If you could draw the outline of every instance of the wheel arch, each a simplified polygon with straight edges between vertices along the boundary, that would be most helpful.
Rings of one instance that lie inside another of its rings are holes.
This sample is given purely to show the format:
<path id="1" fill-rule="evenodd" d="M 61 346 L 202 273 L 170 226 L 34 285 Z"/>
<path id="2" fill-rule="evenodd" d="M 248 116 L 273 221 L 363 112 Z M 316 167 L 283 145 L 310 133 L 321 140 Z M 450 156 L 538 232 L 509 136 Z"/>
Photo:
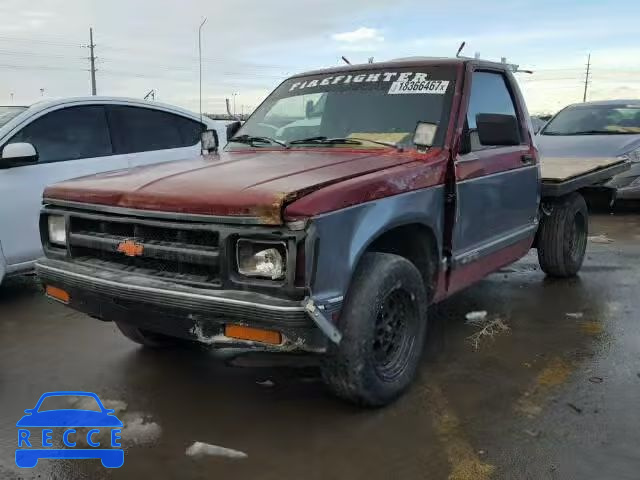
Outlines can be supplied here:
<path id="1" fill-rule="evenodd" d="M 392 224 L 381 230 L 364 246 L 355 262 L 356 268 L 366 253 L 374 252 L 395 254 L 408 260 L 416 267 L 422 276 L 429 300 L 431 300 L 437 288 L 437 284 L 440 267 L 440 248 L 434 229 L 425 223 L 413 221 L 411 222 Z"/>
<path id="2" fill-rule="evenodd" d="M 398 254 L 414 262 L 420 256 L 415 253 L 418 249 L 411 241 L 422 239 L 428 242 L 430 254 L 434 254 L 434 271 L 429 273 L 425 278 L 436 277 L 440 270 L 444 219 L 444 194 L 442 186 L 438 186 L 389 197 L 351 207 L 314 218 L 310 232 L 310 242 L 314 243 L 314 253 L 310 273 L 310 284 L 312 295 L 319 303 L 335 301 L 341 301 L 348 293 L 353 277 L 365 253 L 375 251 Z"/>

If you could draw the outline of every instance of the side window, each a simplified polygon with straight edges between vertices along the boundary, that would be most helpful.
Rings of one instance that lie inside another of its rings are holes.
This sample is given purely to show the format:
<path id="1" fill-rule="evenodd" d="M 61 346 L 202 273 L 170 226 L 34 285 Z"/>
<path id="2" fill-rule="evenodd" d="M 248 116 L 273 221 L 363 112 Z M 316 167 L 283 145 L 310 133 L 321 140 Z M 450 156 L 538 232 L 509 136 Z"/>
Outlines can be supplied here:
<path id="1" fill-rule="evenodd" d="M 39 156 L 39 162 L 44 163 L 112 155 L 112 147 L 104 109 L 102 106 L 79 106 L 59 110 L 49 113 L 27 125 L 12 138 L 8 143 L 27 142 L 33 144 Z"/>
<path id="2" fill-rule="evenodd" d="M 182 141 L 182 146 L 192 146 L 197 144 L 201 138 L 201 133 L 205 130 L 204 125 L 198 122 L 182 117 L 174 116 Z"/>
<path id="3" fill-rule="evenodd" d="M 470 134 L 471 150 L 479 150 L 490 146 L 480 144 L 477 133 L 476 118 L 477 114 L 499 114 L 512 115 L 517 118 L 516 109 L 503 74 L 478 71 L 473 73 L 473 76 L 467 116 L 467 126 Z"/>
<path id="4" fill-rule="evenodd" d="M 197 142 L 202 128 L 200 124 L 169 113 L 140 107 L 118 106 L 108 106 L 109 120 L 114 141 L 115 152 L 119 154 L 169 149 L 193 145 Z M 183 124 L 184 120 L 190 124 Z"/>

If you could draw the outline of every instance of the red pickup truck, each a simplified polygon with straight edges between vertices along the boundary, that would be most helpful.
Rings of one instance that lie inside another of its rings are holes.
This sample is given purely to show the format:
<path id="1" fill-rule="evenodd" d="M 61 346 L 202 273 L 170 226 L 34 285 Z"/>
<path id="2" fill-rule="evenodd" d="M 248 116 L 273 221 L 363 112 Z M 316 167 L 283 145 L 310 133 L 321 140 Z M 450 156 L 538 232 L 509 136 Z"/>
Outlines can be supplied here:
<path id="1" fill-rule="evenodd" d="M 465 58 L 445 59 L 419 58 L 306 72 L 283 81 L 242 126 L 233 124 L 225 148 L 218 149 L 217 138 L 206 132 L 211 149 L 197 158 L 87 177 L 51 186 L 45 191 L 41 227 L 45 255 L 36 268 L 49 296 L 102 321 L 114 321 L 125 336 L 150 348 L 198 341 L 219 348 L 231 347 L 272 352 L 305 352 L 319 355 L 324 380 L 337 395 L 363 405 L 381 406 L 398 397 L 414 379 L 425 341 L 429 307 L 537 248 L 541 267 L 549 276 L 574 276 L 582 265 L 587 240 L 588 212 L 579 189 L 615 173 L 608 169 L 549 184 L 542 182 L 529 116 L 511 68 L 505 64 Z"/>

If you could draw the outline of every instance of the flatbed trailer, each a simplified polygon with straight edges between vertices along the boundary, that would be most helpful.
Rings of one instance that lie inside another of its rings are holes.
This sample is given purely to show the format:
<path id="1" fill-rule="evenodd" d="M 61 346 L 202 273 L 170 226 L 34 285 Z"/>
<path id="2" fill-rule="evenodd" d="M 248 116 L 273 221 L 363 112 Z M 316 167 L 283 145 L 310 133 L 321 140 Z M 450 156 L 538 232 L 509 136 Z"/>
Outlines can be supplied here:
<path id="1" fill-rule="evenodd" d="M 543 157 L 541 161 L 542 197 L 560 197 L 579 190 L 598 187 L 605 181 L 630 168 L 629 161 L 613 157 L 587 158 Z"/>

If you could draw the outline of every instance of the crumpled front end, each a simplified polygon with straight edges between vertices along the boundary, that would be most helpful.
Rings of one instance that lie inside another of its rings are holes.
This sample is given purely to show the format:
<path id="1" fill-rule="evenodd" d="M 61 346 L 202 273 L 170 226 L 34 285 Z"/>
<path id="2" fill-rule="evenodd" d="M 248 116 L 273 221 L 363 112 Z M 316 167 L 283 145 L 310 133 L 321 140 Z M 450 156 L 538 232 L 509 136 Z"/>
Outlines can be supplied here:
<path id="1" fill-rule="evenodd" d="M 317 306 L 310 297 L 307 281 L 308 262 L 304 254 L 308 237 L 306 230 L 250 224 L 224 224 L 193 217 L 178 220 L 159 218 L 139 211 L 107 209 L 100 211 L 49 204 L 41 214 L 41 233 L 46 257 L 37 263 L 37 272 L 49 295 L 75 309 L 101 320 L 124 322 L 143 330 L 200 342 L 215 347 L 245 348 L 254 350 L 324 352 L 329 341 L 340 341 L 321 304 Z M 246 274 L 239 267 L 240 245 L 248 244 L 278 251 L 283 263 L 278 278 Z M 65 240 L 49 238 L 49 217 L 63 218 L 66 231 Z"/>

